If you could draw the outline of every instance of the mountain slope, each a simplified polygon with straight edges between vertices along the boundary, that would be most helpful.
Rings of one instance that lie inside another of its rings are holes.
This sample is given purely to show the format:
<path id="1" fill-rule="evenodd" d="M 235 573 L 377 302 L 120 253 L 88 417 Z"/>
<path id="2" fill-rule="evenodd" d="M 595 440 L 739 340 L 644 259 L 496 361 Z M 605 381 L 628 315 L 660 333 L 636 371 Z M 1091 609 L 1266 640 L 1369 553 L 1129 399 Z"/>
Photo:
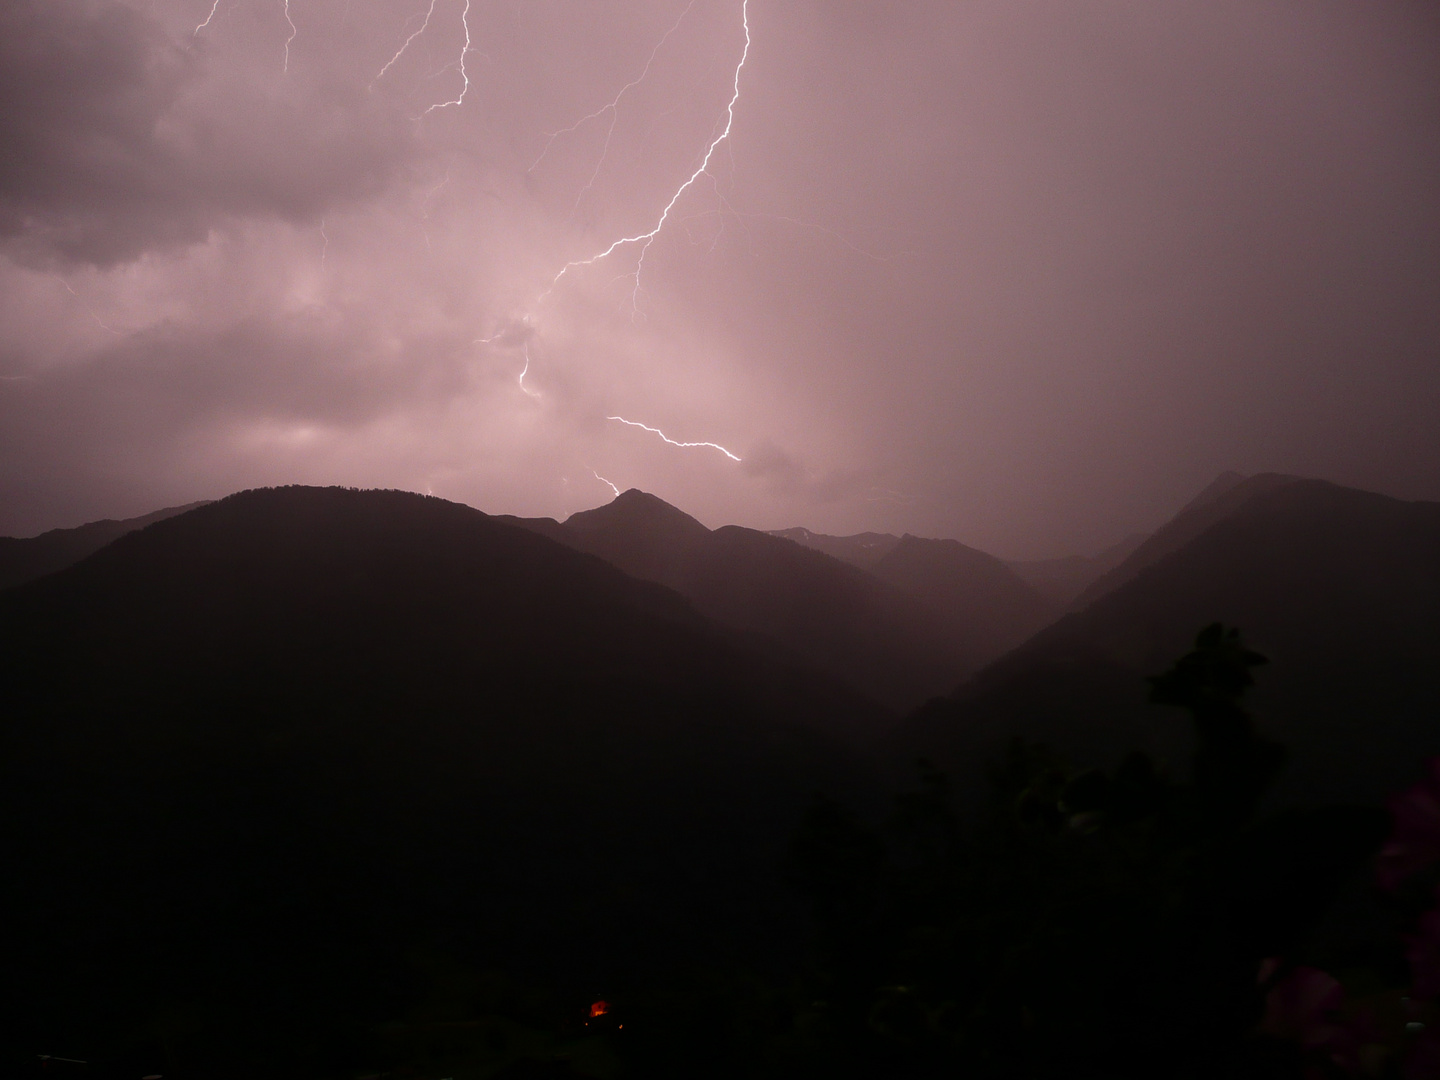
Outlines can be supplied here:
<path id="1" fill-rule="evenodd" d="M 967 653 L 988 663 L 1050 622 L 1059 613 L 1056 605 L 1044 599 L 1001 560 L 953 540 L 922 539 L 908 534 L 873 566 L 871 573 L 944 613 L 963 617 L 968 631 Z"/>
<path id="2" fill-rule="evenodd" d="M 1260 474 L 1247 478 L 1231 471 L 1220 475 L 1168 522 L 1138 545 L 1119 564 L 1090 583 L 1072 604 L 1075 609 L 1081 609 L 1100 597 L 1135 579 L 1139 574 L 1165 556 L 1181 548 L 1214 524 L 1224 519 L 1254 496 L 1285 486 L 1298 478 L 1280 474 Z"/>
<path id="3" fill-rule="evenodd" d="M 328 1045 L 405 1011 L 426 986 L 413 969 L 415 955 L 553 979 L 586 996 L 699 957 L 782 949 L 795 932 L 794 913 L 775 886 L 772 865 L 813 790 L 848 790 L 863 774 L 838 743 L 818 732 L 877 724 L 879 711 L 840 685 L 759 655 L 746 639 L 713 625 L 672 592 L 466 507 L 410 494 L 297 488 L 243 493 L 126 535 L 77 566 L 0 594 L 0 675 L 8 701 L 0 741 L 0 828 L 9 879 L 0 903 L 7 1026 L 23 1048 L 106 1044 L 161 1025 L 178 1047 L 227 1045 L 272 1075 L 326 1073 L 335 1063 L 290 1055 L 296 1047 Z"/>
<path id="4" fill-rule="evenodd" d="M 1074 556 L 1037 560 L 1008 561 L 1007 565 L 1027 584 L 1052 603 L 1067 606 L 1077 599 L 1091 583 L 1118 566 L 1136 550 L 1147 538 L 1144 533 L 1134 533 L 1094 556 Z"/>
<path id="5" fill-rule="evenodd" d="M 730 525 L 713 531 L 655 496 L 632 489 L 603 507 L 573 515 L 562 525 L 546 519 L 516 522 L 602 558 L 633 576 L 664 584 L 691 600 L 700 612 L 731 627 L 763 635 L 788 652 L 853 685 L 888 706 L 903 710 L 950 689 L 984 659 L 964 618 L 953 618 L 854 567 L 779 537 Z"/>
<path id="6" fill-rule="evenodd" d="M 203 501 L 164 509 L 139 517 L 121 520 L 104 519 L 69 529 L 57 529 L 29 538 L 0 537 L 0 590 L 54 572 L 77 562 L 125 534 L 204 505 Z"/>
<path id="7" fill-rule="evenodd" d="M 1122 562 L 1146 537 L 1142 534 L 1134 534 L 1093 557 L 1073 556 L 1053 559 L 1012 561 L 998 560 L 1053 607 L 1067 605 L 1096 579 Z M 889 534 L 869 532 L 845 536 L 817 534 L 802 526 L 768 533 L 825 553 L 861 569 L 871 571 L 902 542 L 902 538 Z"/>
<path id="8" fill-rule="evenodd" d="M 1188 648 L 1199 627 L 1216 620 L 1239 626 L 1249 644 L 1271 658 L 1251 699 L 1265 731 L 1288 746 L 1291 756 L 1278 793 L 1283 800 L 1380 799 L 1411 782 L 1426 755 L 1440 753 L 1440 504 L 1405 502 L 1316 481 L 1256 477 L 1245 500 L 1230 500 L 1245 484 L 1228 491 L 1229 511 L 1084 610 L 1066 617 L 961 687 L 952 700 L 933 704 L 907 720 L 889 744 L 899 760 L 927 754 L 970 782 L 1014 734 L 1044 740 L 1082 762 L 1112 764 L 1123 751 L 1141 745 L 1175 759 L 1183 754 L 1184 723 L 1169 711 L 1147 704 L 1144 676 L 1157 673 Z"/>

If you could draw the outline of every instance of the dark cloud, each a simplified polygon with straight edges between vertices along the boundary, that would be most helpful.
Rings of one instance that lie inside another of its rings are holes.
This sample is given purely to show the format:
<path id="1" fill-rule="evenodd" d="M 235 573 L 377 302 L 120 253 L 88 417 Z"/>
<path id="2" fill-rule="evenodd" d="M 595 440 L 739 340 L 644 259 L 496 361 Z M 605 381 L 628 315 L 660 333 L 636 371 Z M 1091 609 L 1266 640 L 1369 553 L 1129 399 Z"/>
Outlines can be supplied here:
<path id="1" fill-rule="evenodd" d="M 16 0 L 0 5 L 0 532 L 26 531 L 279 481 L 416 487 L 493 510 L 562 516 L 605 498 L 608 480 L 653 491 L 709 523 L 947 535 L 1006 556 L 1090 552 L 1162 520 L 1221 470 L 1302 472 L 1414 498 L 1440 495 L 1440 20 L 1433 5 L 1226 1 L 1158 5 L 1130 0 L 877 4 L 862 0 L 751 0 L 751 43 L 730 132 L 648 245 L 613 243 L 649 233 L 726 123 L 743 37 L 740 0 L 650 0 L 621 5 L 543 0 L 438 1 L 422 34 L 428 0 L 296 0 L 291 25 L 277 0 L 224 0 L 199 34 L 210 0 Z"/>
<path id="2" fill-rule="evenodd" d="M 41 265 L 83 262 L 103 266 L 135 258 L 148 250 L 196 241 L 237 215 L 275 215 L 296 220 L 312 219 L 336 201 L 357 199 L 381 191 L 409 148 L 410 124 L 382 99 L 365 95 L 362 87 L 288 80 L 283 94 L 270 81 L 210 64 L 197 45 L 175 41 L 158 22 L 115 0 L 11 0 L 0 9 L 0 230 L 10 254 Z"/>

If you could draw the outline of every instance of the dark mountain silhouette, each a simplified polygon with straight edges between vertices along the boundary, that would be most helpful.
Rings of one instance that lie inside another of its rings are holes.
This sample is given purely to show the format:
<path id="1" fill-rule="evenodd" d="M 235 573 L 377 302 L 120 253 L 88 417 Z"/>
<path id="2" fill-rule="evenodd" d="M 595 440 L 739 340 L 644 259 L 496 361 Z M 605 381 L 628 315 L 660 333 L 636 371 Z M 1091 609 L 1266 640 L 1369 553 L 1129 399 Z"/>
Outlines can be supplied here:
<path id="1" fill-rule="evenodd" d="M 900 538 L 891 534 L 868 532 L 846 536 L 836 536 L 814 533 L 802 526 L 788 529 L 771 531 L 769 535 L 783 538 L 824 553 L 858 568 L 868 570 L 900 542 Z"/>
<path id="2" fill-rule="evenodd" d="M 985 638 L 961 617 L 933 609 L 885 582 L 825 555 L 775 536 L 733 525 L 713 530 L 654 496 L 632 488 L 604 507 L 571 515 L 562 525 L 546 518 L 513 521 L 603 559 L 636 577 L 666 585 L 692 601 L 700 612 L 731 627 L 764 635 L 780 648 L 844 680 L 892 708 L 904 710 L 947 690 L 991 656 L 976 645 Z"/>
<path id="3" fill-rule="evenodd" d="M 0 590 L 54 572 L 79 561 L 125 534 L 204 505 L 202 501 L 164 509 L 139 517 L 121 520 L 105 519 L 68 529 L 55 529 L 31 538 L 0 537 Z"/>
<path id="4" fill-rule="evenodd" d="M 1138 548 L 1147 538 L 1145 533 L 1134 533 L 1094 556 L 1074 556 L 1037 560 L 1007 561 L 1006 565 L 1029 586 L 1052 603 L 1068 607 L 1093 582 L 1118 566 Z"/>
<path id="5" fill-rule="evenodd" d="M 1061 620 L 963 685 L 950 700 L 929 704 L 895 731 L 889 746 L 899 761 L 928 756 L 967 781 L 1015 735 L 1047 742 L 1081 763 L 1110 766 L 1125 750 L 1143 746 L 1177 761 L 1183 754 L 1183 727 L 1166 709 L 1148 703 L 1145 679 L 1186 648 L 1199 627 L 1218 620 L 1241 627 L 1247 641 L 1273 662 L 1258 671 L 1253 703 L 1265 733 L 1287 747 L 1290 755 L 1276 794 L 1281 800 L 1380 799 L 1411 782 L 1425 756 L 1440 753 L 1440 504 L 1402 501 L 1317 481 L 1264 476 L 1228 486 L 1224 493 L 1181 515 L 1147 544 L 1152 561 L 1133 557 L 1132 577 L 1082 610 Z"/>
<path id="6" fill-rule="evenodd" d="M 1134 534 L 1095 556 L 1072 556 L 1052 559 L 1011 561 L 999 560 L 1025 583 L 1053 605 L 1066 606 L 1093 581 L 1119 564 L 1145 539 L 1145 534 Z M 902 542 L 902 538 L 891 534 L 868 532 L 846 536 L 836 536 L 816 533 L 802 527 L 774 531 L 770 534 L 820 551 L 865 570 L 872 570 Z"/>
<path id="7" fill-rule="evenodd" d="M 908 534 L 872 567 L 871 573 L 943 613 L 962 620 L 967 633 L 966 653 L 987 662 L 1023 641 L 1059 615 L 1058 606 L 1044 599 L 999 559 L 953 540 L 922 539 Z"/>
<path id="8" fill-rule="evenodd" d="M 1077 610 L 1135 578 L 1145 569 L 1190 542 L 1214 524 L 1222 520 L 1254 495 L 1283 486 L 1298 478 L 1280 474 L 1260 474 L 1247 478 L 1232 471 L 1220 475 L 1168 522 L 1138 545 L 1112 569 L 1098 577 L 1081 592 L 1072 605 Z"/>
<path id="9" fill-rule="evenodd" d="M 293 488 L 245 492 L 128 534 L 75 566 L 0 594 L 0 680 L 7 702 L 0 737 L 0 832 L 8 880 L 0 898 L 7 1049 L 123 1045 L 158 1038 L 181 1063 L 190 1046 L 231 1047 L 231 1063 L 185 1074 L 330 1074 L 326 1046 L 361 1044 L 377 1021 L 399 1016 L 430 991 L 430 959 L 547 982 L 583 1001 L 705 957 L 784 956 L 801 937 L 773 865 L 813 790 L 848 790 L 864 773 L 831 733 L 877 725 L 880 711 L 837 681 L 760 655 L 748 638 L 712 624 L 673 592 L 467 507 L 406 493 Z"/>

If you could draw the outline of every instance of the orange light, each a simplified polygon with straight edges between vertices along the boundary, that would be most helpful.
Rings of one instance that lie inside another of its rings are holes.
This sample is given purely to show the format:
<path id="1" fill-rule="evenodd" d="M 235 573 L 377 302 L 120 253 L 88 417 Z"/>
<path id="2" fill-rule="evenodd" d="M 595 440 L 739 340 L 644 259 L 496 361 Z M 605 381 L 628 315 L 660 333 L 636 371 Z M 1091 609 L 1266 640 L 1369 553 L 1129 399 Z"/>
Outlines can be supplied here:
<path id="1" fill-rule="evenodd" d="M 590 1007 L 589 1016 L 593 1018 L 604 1015 L 609 1011 L 610 1005 L 605 1001 L 601 1000 L 593 1003 Z"/>

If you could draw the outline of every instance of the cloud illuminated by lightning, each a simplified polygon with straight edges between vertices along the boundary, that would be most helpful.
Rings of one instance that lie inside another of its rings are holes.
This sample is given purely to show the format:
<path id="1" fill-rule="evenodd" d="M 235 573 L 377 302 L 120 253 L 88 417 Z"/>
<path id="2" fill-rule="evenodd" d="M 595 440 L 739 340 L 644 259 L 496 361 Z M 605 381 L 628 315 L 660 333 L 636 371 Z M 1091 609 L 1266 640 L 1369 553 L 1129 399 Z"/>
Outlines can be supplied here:
<path id="1" fill-rule="evenodd" d="M 737 210 L 717 192 L 722 203 L 722 207 L 705 210 L 676 219 L 681 224 L 708 217 L 722 217 L 727 213 L 743 224 L 748 220 L 780 222 L 804 229 L 822 233 L 857 255 L 879 264 L 889 264 L 900 258 L 913 257 L 919 254 L 913 250 L 901 250 L 888 255 L 881 255 L 861 247 L 844 234 L 827 226 L 786 215 L 773 213 Z M 711 244 L 712 251 L 716 243 L 713 238 Z"/>
<path id="2" fill-rule="evenodd" d="M 468 18 L 470 7 L 470 0 L 465 0 L 462 15 L 462 25 L 464 29 L 465 39 L 458 62 L 459 71 L 463 81 L 462 91 L 454 100 L 433 104 L 420 115 L 426 115 L 437 109 L 462 105 L 470 85 L 465 65 L 466 56 L 471 50 L 471 39 Z"/>
<path id="3" fill-rule="evenodd" d="M 716 443 L 703 441 L 689 442 L 676 441 L 667 436 L 659 429 L 618 416 L 607 416 L 608 421 L 617 421 L 628 426 L 637 427 L 657 435 L 665 442 L 673 446 L 684 448 L 710 448 L 718 451 L 733 461 L 740 462 L 740 458 L 724 447 Z"/>
<path id="4" fill-rule="evenodd" d="M 751 39 L 748 17 L 748 0 L 742 0 L 742 21 L 745 37 L 745 44 L 734 74 L 732 95 L 727 105 L 725 126 L 718 136 L 711 141 L 698 168 L 676 190 L 662 211 L 654 227 L 646 232 L 618 239 L 596 255 L 567 263 L 555 277 L 545 295 L 549 295 L 570 270 L 600 262 L 623 246 L 634 244 L 641 246 L 633 275 L 634 287 L 632 294 L 632 313 L 636 310 L 644 261 L 651 244 L 664 227 L 673 208 L 684 193 L 703 175 L 707 175 L 710 162 L 717 148 L 729 137 L 733 124 L 735 106 L 739 98 L 740 77 L 750 49 Z"/>
<path id="5" fill-rule="evenodd" d="M 610 119 L 601 153 L 588 180 L 577 196 L 574 209 L 593 186 L 607 157 L 617 120 L 619 103 L 629 91 L 642 83 L 648 75 L 661 48 L 679 27 L 695 4 L 691 0 L 674 24 L 667 30 L 654 47 L 640 74 L 620 90 L 611 101 L 567 127 L 548 134 L 547 140 L 540 154 L 526 171 L 527 175 L 531 173 L 539 166 L 558 137 L 574 132 L 584 125 L 608 112 Z"/>

